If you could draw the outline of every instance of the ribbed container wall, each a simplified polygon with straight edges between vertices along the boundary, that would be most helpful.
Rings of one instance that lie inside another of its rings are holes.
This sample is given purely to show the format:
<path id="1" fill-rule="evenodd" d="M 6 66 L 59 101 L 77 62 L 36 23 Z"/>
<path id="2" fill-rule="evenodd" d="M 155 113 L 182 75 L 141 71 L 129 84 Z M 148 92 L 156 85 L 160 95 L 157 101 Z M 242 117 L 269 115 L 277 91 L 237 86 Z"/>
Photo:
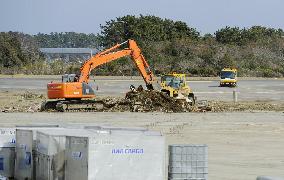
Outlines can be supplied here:
<path id="1" fill-rule="evenodd" d="M 32 179 L 33 161 L 32 150 L 33 152 L 33 131 L 31 130 L 16 129 L 16 150 L 15 169 L 15 179 L 20 180 L 30 180 Z"/>
<path id="2" fill-rule="evenodd" d="M 83 129 L 65 129 L 55 128 L 57 129 L 41 130 L 36 131 L 36 138 L 35 163 L 35 180 L 63 180 L 65 175 L 65 158 L 64 160 L 65 154 L 65 148 L 66 136 L 69 135 L 86 136 L 90 136 L 94 133 Z"/>
<path id="3" fill-rule="evenodd" d="M 169 145 L 169 162 L 168 179 L 171 180 L 208 180 L 208 146 L 206 145 L 197 145 L 183 144 L 181 145 Z"/>

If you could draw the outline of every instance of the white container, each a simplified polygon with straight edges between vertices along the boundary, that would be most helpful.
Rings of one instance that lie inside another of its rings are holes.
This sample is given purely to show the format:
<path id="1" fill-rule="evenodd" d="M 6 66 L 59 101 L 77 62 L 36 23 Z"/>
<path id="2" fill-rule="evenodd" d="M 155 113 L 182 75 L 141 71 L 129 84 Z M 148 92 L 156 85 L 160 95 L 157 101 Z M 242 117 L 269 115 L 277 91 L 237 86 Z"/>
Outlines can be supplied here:
<path id="1" fill-rule="evenodd" d="M 37 140 L 35 154 L 36 155 L 35 159 L 35 163 L 36 168 L 35 172 L 35 176 L 37 180 L 52 180 L 54 179 L 59 180 L 63 180 L 65 171 L 64 169 L 65 157 L 64 152 L 65 154 L 65 149 L 66 135 L 89 136 L 93 134 L 87 130 L 81 129 L 53 129 L 49 130 L 38 130 L 36 133 L 36 142 Z"/>
<path id="2" fill-rule="evenodd" d="M 8 128 L 0 128 L 0 171 L 0 175 L 2 175 L 9 178 L 14 178 L 15 167 L 16 141 L 16 128 Z M 23 128 L 38 127 L 36 128 L 45 127 L 49 127 L 52 125 L 27 125 L 29 126 L 21 127 L 23 126 L 17 127 L 18 128 Z"/>
<path id="3" fill-rule="evenodd" d="M 141 130 L 126 130 L 120 129 L 118 130 L 103 130 L 99 131 L 93 130 L 94 135 L 86 137 L 67 136 L 66 141 L 66 149 L 65 156 L 66 161 L 65 172 L 65 180 L 124 180 L 165 180 L 165 139 L 159 133 Z"/>
<path id="4" fill-rule="evenodd" d="M 20 180 L 31 180 L 36 175 L 32 172 L 35 172 L 34 161 L 34 155 L 35 157 L 34 151 L 36 147 L 36 131 L 41 130 L 51 130 L 56 128 L 57 129 L 61 129 L 63 128 L 59 128 L 50 126 L 43 126 L 45 127 L 39 126 L 34 126 L 30 127 L 26 126 L 28 127 L 23 127 L 19 128 L 19 126 L 16 130 L 16 146 L 15 153 L 16 151 L 15 166 L 15 179 Z"/>
<path id="5" fill-rule="evenodd" d="M 14 168 L 15 150 L 15 141 L 16 143 L 15 136 L 15 128 L 0 128 L 0 175 L 10 178 L 13 178 L 14 176 Z"/>

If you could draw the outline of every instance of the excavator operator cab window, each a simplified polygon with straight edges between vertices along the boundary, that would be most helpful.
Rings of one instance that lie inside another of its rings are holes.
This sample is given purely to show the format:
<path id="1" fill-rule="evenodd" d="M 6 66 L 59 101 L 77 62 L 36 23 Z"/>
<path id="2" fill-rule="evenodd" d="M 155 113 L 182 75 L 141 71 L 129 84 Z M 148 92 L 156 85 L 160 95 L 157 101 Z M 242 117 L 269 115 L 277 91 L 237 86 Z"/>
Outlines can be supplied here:
<path id="1" fill-rule="evenodd" d="M 76 74 L 66 74 L 62 76 L 62 81 L 63 83 L 72 82 L 77 82 L 78 80 L 78 76 L 77 78 Z"/>

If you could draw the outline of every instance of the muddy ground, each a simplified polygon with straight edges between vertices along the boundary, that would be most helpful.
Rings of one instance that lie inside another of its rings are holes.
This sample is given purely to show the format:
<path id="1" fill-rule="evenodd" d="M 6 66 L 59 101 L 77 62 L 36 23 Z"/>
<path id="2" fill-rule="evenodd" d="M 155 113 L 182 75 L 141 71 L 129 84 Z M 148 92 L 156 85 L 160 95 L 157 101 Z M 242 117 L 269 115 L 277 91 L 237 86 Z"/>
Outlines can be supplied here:
<path id="1" fill-rule="evenodd" d="M 196 108 L 192 108 L 179 103 L 175 104 L 175 102 L 170 99 L 166 99 L 155 92 L 151 93 L 146 93 L 145 90 L 143 94 L 138 95 L 130 93 L 132 101 L 127 101 L 122 97 L 97 97 L 98 101 L 103 101 L 112 106 L 109 108 L 95 110 L 98 112 L 253 112 L 266 111 L 284 112 L 284 102 L 270 101 L 242 101 L 235 103 L 231 101 L 208 101 L 208 108 L 204 110 Z M 47 101 L 46 95 L 38 92 L 34 91 L 27 90 L 23 92 L 21 91 L 16 91 L 0 90 L 0 97 L 1 98 L 0 105 L 0 112 L 41 112 L 41 103 Z M 147 95 L 152 98 L 145 99 Z"/>

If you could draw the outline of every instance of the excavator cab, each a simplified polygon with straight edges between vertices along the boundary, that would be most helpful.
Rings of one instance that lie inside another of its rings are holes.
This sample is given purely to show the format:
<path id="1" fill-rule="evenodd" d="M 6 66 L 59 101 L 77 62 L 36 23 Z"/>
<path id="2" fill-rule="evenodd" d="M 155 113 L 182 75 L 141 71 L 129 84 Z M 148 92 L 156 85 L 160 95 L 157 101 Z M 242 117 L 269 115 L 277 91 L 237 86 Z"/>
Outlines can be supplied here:
<path id="1" fill-rule="evenodd" d="M 63 83 L 70 82 L 78 82 L 79 80 L 79 76 L 75 74 L 64 74 L 62 77 L 62 81 Z"/>
<path id="2" fill-rule="evenodd" d="M 62 77 L 62 82 L 51 82 L 47 84 L 47 93 L 49 98 L 52 99 L 76 99 L 87 98 L 91 98 L 95 97 L 94 90 L 94 89 L 91 84 L 92 83 L 83 82 L 79 82 L 79 75 L 75 74 L 64 74 Z"/>

